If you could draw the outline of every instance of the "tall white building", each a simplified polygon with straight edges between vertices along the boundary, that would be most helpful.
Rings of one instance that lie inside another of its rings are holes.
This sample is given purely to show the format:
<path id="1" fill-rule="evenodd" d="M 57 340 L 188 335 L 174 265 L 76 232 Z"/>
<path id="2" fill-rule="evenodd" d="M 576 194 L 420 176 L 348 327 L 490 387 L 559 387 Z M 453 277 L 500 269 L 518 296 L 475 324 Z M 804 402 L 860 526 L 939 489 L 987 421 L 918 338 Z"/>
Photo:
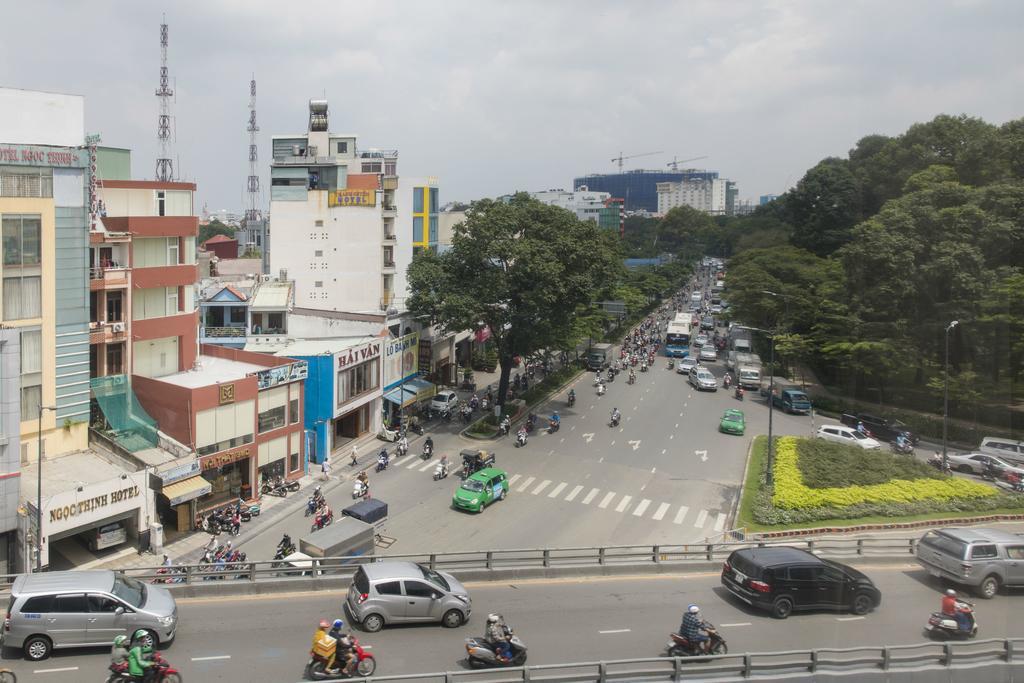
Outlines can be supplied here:
<path id="1" fill-rule="evenodd" d="M 392 306 L 396 296 L 406 296 L 397 287 L 396 243 L 409 240 L 396 234 L 397 150 L 358 150 L 356 135 L 331 133 L 328 129 L 328 102 L 315 100 L 309 102 L 309 125 L 306 134 L 272 136 L 270 227 L 274 246 L 270 251 L 270 272 L 284 272 L 295 284 L 295 307 L 321 310 L 379 314 Z"/>
<path id="2" fill-rule="evenodd" d="M 557 206 L 574 212 L 579 220 L 588 220 L 598 223 L 600 218 L 601 210 L 606 207 L 606 202 L 612 195 L 607 192 L 590 191 L 585 189 L 573 191 L 567 191 L 563 189 L 553 189 L 544 191 L 529 193 L 532 197 L 545 204 Z"/>
<path id="3" fill-rule="evenodd" d="M 733 215 L 737 190 L 734 182 L 723 178 L 693 178 L 675 182 L 662 182 L 657 184 L 658 214 L 663 215 L 673 208 L 687 206 L 714 215 Z"/>

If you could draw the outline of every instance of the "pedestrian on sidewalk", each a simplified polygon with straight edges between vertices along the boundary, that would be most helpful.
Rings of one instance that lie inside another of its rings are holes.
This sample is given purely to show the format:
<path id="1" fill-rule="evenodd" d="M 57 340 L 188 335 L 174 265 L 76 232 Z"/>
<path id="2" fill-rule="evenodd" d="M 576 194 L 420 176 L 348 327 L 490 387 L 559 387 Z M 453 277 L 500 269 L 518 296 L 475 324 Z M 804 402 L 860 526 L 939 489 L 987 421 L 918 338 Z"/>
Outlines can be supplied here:
<path id="1" fill-rule="evenodd" d="M 350 464 L 352 467 L 356 467 L 358 463 L 358 455 L 357 446 L 353 445 L 350 456 Z"/>
<path id="2" fill-rule="evenodd" d="M 330 458 L 326 454 L 322 463 L 322 472 L 324 480 L 330 480 Z"/>

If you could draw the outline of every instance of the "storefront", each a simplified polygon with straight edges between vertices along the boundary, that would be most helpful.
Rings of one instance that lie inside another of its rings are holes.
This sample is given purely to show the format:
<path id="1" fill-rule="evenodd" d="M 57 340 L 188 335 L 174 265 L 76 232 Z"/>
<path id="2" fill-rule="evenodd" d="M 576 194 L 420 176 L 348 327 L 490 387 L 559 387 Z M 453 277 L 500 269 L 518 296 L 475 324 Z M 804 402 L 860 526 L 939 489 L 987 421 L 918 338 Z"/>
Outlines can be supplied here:
<path id="1" fill-rule="evenodd" d="M 156 477 L 161 483 L 160 494 L 157 499 L 157 508 L 159 515 L 167 530 L 189 531 L 196 512 L 196 500 L 212 493 L 212 484 L 201 475 L 201 467 L 198 459 L 193 459 L 188 462 L 177 464 L 168 470 L 156 472 Z"/>
<path id="2" fill-rule="evenodd" d="M 431 398 L 436 392 L 436 386 L 419 375 L 421 353 L 425 357 L 431 348 L 429 342 L 425 345 L 420 342 L 419 333 L 412 333 L 396 339 L 387 340 L 385 351 L 384 369 L 385 389 L 383 411 L 383 419 L 390 425 L 397 425 L 404 412 L 413 405 Z"/>
<path id="3" fill-rule="evenodd" d="M 212 455 L 199 458 L 201 476 L 210 486 L 210 491 L 197 500 L 197 512 L 201 513 L 241 498 L 247 500 L 253 497 L 254 464 L 253 457 L 254 452 L 252 444 L 228 450 Z"/>

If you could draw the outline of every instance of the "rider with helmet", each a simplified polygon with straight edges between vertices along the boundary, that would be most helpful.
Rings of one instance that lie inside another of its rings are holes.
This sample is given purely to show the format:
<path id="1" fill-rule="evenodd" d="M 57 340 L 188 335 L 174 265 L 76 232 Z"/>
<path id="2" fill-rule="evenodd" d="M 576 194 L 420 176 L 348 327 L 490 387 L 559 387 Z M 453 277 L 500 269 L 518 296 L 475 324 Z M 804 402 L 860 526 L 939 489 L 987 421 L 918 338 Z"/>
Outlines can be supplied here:
<path id="1" fill-rule="evenodd" d="M 969 631 L 971 627 L 970 624 L 970 618 L 966 612 L 960 608 L 957 594 L 955 590 L 951 589 L 947 589 L 941 601 L 941 611 L 944 615 L 951 616 L 956 620 L 958 627 L 961 631 Z"/>
<path id="2" fill-rule="evenodd" d="M 349 635 L 342 632 L 344 625 L 343 619 L 335 619 L 332 624 L 328 635 L 336 641 L 338 650 L 336 650 L 335 659 L 337 659 L 339 654 L 344 660 L 343 671 L 347 671 L 354 656 L 352 649 L 353 644 Z"/>
<path id="3" fill-rule="evenodd" d="M 152 680 L 152 675 L 154 671 L 154 663 L 151 658 L 153 650 L 149 640 L 149 633 L 143 629 L 139 629 L 132 635 L 132 646 L 128 653 L 128 672 L 134 679 L 147 683 Z"/>
<path id="4" fill-rule="evenodd" d="M 497 659 L 502 662 L 508 662 L 511 658 L 511 646 L 509 642 L 510 638 L 509 634 L 500 616 L 493 613 L 488 615 L 487 620 L 487 624 L 485 636 L 494 649 Z"/>
<path id="5" fill-rule="evenodd" d="M 695 604 L 690 604 L 684 614 L 680 628 L 680 633 L 688 642 L 691 648 L 697 650 L 706 651 L 709 640 L 709 638 L 704 629 L 704 621 L 700 613 L 700 608 Z"/>
<path id="6" fill-rule="evenodd" d="M 122 634 L 115 637 L 111 653 L 111 664 L 110 666 L 112 670 L 120 670 L 128 664 L 129 652 L 128 647 L 129 641 L 127 636 Z"/>

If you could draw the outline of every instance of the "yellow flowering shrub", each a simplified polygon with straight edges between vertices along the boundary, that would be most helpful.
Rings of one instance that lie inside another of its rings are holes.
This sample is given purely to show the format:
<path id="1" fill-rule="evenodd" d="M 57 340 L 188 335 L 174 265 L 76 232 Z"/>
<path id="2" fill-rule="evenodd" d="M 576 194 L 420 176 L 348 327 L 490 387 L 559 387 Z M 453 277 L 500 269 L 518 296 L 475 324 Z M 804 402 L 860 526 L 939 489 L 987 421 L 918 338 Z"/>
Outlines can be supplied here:
<path id="1" fill-rule="evenodd" d="M 990 486 L 959 478 L 927 479 L 897 479 L 881 484 L 823 488 L 811 488 L 805 485 L 798 466 L 798 439 L 794 437 L 780 437 L 776 442 L 774 468 L 774 491 L 771 502 L 775 507 L 785 509 L 797 509 L 821 507 L 840 507 L 867 503 L 912 502 L 926 500 L 939 501 L 975 499 L 997 495 L 998 491 Z"/>

